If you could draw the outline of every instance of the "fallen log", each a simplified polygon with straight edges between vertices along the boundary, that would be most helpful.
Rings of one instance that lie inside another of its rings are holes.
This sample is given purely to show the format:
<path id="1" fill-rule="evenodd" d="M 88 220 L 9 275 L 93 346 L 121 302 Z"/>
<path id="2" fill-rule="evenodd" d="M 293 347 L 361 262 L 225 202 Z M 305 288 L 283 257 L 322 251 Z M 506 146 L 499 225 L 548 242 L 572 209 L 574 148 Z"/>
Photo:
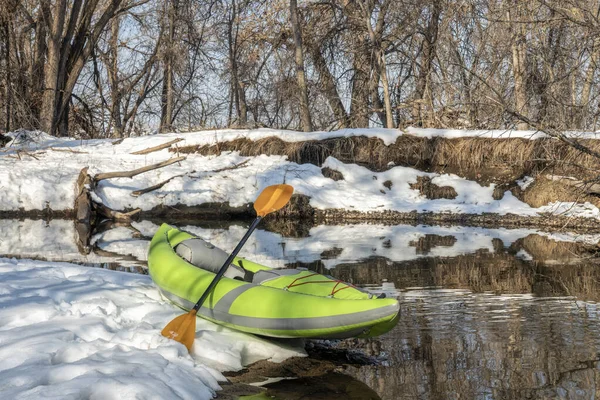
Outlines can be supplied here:
<path id="1" fill-rule="evenodd" d="M 131 220 L 133 216 L 142 211 L 138 208 L 134 210 L 125 213 L 118 211 L 112 209 L 103 204 L 95 203 L 95 207 L 98 212 L 105 217 L 112 220 L 126 222 Z"/>
<path id="2" fill-rule="evenodd" d="M 142 155 L 147 154 L 167 148 L 174 144 L 184 140 L 183 138 L 178 138 L 171 141 L 167 142 L 163 144 L 152 147 L 142 150 L 130 153 L 130 154 L 135 155 Z"/>
<path id="3" fill-rule="evenodd" d="M 93 179 L 96 183 L 102 180 L 107 179 L 123 177 L 130 178 L 143 173 L 170 165 L 184 160 L 187 158 L 182 156 L 174 158 L 155 164 L 150 165 L 133 170 L 129 171 L 121 171 L 102 173 L 96 174 Z"/>
<path id="4" fill-rule="evenodd" d="M 51 147 L 48 149 L 52 151 L 62 152 L 66 152 L 78 154 L 89 154 L 89 153 L 85 151 L 81 151 L 75 150 L 68 148 L 63 149 L 59 148 Z"/>

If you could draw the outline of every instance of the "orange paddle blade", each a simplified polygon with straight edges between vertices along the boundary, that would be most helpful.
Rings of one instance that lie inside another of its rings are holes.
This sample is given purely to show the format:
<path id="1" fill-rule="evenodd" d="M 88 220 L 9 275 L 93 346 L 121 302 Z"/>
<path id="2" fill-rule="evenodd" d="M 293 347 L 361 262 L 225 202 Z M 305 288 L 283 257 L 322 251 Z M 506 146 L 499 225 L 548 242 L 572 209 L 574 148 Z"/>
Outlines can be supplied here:
<path id="1" fill-rule="evenodd" d="M 168 323 L 161 333 L 163 336 L 181 343 L 185 345 L 187 349 L 191 352 L 191 349 L 194 342 L 196 327 L 196 310 L 192 310 L 189 312 L 177 317 Z"/>
<path id="2" fill-rule="evenodd" d="M 289 202 L 294 190 L 292 186 L 285 184 L 271 185 L 264 189 L 254 203 L 254 208 L 258 216 L 263 217 L 270 213 L 278 210 L 285 206 Z"/>

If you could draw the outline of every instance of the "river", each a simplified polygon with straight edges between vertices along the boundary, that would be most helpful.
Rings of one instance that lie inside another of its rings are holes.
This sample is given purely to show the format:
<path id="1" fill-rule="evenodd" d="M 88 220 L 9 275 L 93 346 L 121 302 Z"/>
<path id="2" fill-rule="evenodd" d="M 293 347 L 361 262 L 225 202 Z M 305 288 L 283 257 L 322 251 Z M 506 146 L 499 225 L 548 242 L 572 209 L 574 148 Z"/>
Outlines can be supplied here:
<path id="1" fill-rule="evenodd" d="M 401 307 L 401 320 L 392 331 L 376 339 L 317 342 L 307 343 L 310 357 L 320 362 L 333 353 L 335 370 L 324 370 L 322 375 L 309 373 L 266 385 L 269 394 L 284 399 L 304 398 L 461 399 L 593 399 L 600 394 L 600 294 L 600 266 L 596 251 L 600 235 L 544 232 L 530 229 L 490 229 L 457 226 L 365 225 L 322 225 L 295 229 L 293 223 L 285 223 L 274 231 L 258 229 L 241 252 L 247 257 L 267 265 L 305 267 L 399 299 Z M 84 265 L 146 274 L 146 250 L 158 222 L 143 221 L 127 226 L 106 224 L 83 245 L 78 239 L 74 223 L 67 220 L 0 220 L 0 256 L 72 262 Z M 231 249 L 244 233 L 248 222 L 209 223 L 200 221 L 190 221 L 178 226 L 203 237 L 224 249 Z"/>

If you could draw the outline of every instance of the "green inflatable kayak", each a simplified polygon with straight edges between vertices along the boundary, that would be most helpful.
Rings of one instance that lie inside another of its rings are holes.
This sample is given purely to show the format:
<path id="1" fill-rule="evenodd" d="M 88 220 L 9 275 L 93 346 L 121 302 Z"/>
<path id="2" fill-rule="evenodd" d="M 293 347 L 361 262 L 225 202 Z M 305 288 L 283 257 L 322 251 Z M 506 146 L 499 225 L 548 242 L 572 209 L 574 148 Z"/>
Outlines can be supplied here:
<path id="1" fill-rule="evenodd" d="M 237 257 L 199 310 L 198 316 L 233 329 L 266 336 L 288 338 L 340 338 L 377 336 L 390 330 L 398 322 L 399 304 L 395 299 L 378 298 L 351 285 L 305 269 L 274 269 Z M 227 258 L 228 254 L 207 242 L 188 233 L 163 224 L 154 236 L 149 250 L 148 265 L 150 275 L 165 297 L 183 309 L 190 310 L 203 293 Z"/>

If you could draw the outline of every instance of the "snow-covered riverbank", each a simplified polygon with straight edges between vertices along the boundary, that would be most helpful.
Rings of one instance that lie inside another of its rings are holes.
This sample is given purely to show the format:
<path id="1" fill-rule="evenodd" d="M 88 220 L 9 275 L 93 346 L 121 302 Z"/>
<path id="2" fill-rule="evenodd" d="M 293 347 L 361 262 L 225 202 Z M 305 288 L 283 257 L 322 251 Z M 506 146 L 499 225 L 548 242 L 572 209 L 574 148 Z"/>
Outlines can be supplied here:
<path id="1" fill-rule="evenodd" d="M 77 266 L 72 264 L 22 260 L 0 259 L 0 398 L 38 399 L 43 398 L 78 399 L 160 399 L 179 398 L 210 399 L 220 387 L 219 382 L 226 381 L 221 372 L 235 370 L 261 359 L 279 361 L 292 356 L 304 356 L 304 349 L 276 343 L 230 330 L 199 318 L 195 346 L 190 356 L 184 346 L 161 336 L 160 331 L 169 320 L 182 313 L 180 309 L 164 301 L 148 276 Z"/>
<path id="2" fill-rule="evenodd" d="M 310 207 L 319 210 L 346 210 L 350 212 L 384 212 L 456 214 L 485 214 L 531 216 L 549 214 L 600 219 L 600 210 L 591 203 L 552 202 L 540 207 L 532 207 L 507 191 L 497 201 L 494 196 L 495 184 L 485 185 L 451 174 L 431 173 L 408 167 L 396 166 L 379 173 L 355 164 L 346 164 L 330 156 L 322 166 L 341 173 L 343 179 L 335 180 L 325 176 L 322 168 L 312 164 L 297 164 L 280 155 L 244 157 L 237 152 L 224 152 L 216 157 L 189 153 L 183 161 L 129 178 L 113 178 L 100 181 L 94 191 L 93 199 L 115 210 L 139 209 L 147 211 L 161 207 L 196 206 L 207 204 L 227 204 L 231 207 L 242 207 L 252 202 L 259 191 L 266 186 L 284 181 L 294 186 L 297 193 L 310 197 Z M 247 131 L 211 131 L 182 134 L 169 134 L 130 138 L 117 143 L 113 140 L 94 140 L 84 141 L 51 137 L 41 132 L 19 132 L 11 134 L 16 140 L 0 152 L 0 187 L 3 194 L 0 200 L 0 211 L 73 210 L 76 195 L 75 183 L 82 168 L 87 167 L 91 176 L 102 172 L 128 171 L 172 159 L 173 153 L 166 149 L 144 154 L 131 154 L 176 139 L 182 140 L 173 147 L 209 144 L 241 137 L 256 140 L 275 135 L 290 141 L 306 140 L 306 135 L 295 132 L 262 129 Z M 493 131 L 455 131 L 410 129 L 409 134 L 424 136 L 454 137 L 462 132 L 463 136 L 535 138 L 540 135 L 533 132 Z M 312 133 L 307 138 L 316 139 L 362 135 L 378 137 L 388 144 L 405 133 L 399 130 L 370 129 Z M 454 199 L 443 198 L 429 199 L 414 185 L 423 178 L 440 187 L 451 188 L 456 194 Z M 131 194 L 166 181 L 162 187 L 137 196 Z M 595 138 L 596 134 L 585 134 L 585 138 Z"/>

